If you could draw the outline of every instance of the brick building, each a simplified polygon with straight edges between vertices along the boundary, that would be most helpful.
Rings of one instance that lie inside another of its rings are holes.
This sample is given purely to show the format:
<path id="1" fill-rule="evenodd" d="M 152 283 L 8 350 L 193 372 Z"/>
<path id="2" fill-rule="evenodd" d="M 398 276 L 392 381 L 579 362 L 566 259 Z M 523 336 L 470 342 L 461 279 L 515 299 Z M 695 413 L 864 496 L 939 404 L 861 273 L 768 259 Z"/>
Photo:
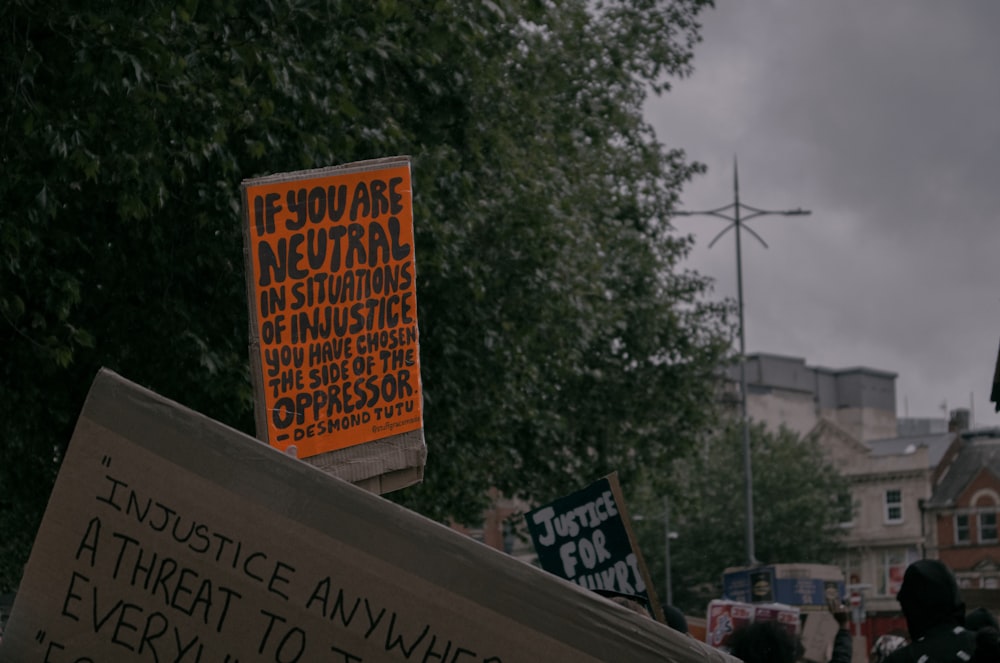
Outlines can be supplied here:
<path id="1" fill-rule="evenodd" d="M 938 558 L 955 571 L 961 587 L 969 589 L 1000 589 L 1000 475 L 1000 429 L 963 432 L 936 469 L 933 478 L 933 491 L 929 499 L 922 504 L 928 556 Z"/>

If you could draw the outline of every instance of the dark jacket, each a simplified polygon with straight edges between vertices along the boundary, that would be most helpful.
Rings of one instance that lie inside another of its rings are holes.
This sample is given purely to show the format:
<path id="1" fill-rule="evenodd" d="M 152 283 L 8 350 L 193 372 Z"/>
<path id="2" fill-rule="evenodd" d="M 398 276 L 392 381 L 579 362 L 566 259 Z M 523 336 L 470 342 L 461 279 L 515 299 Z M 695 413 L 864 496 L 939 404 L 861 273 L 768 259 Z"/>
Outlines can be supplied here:
<path id="1" fill-rule="evenodd" d="M 965 663 L 969 661 L 976 647 L 976 633 L 959 626 L 950 626 L 944 625 L 934 627 L 927 631 L 924 637 L 892 653 L 886 658 L 884 663 L 917 663 L 925 654 L 927 663 Z"/>
<path id="2" fill-rule="evenodd" d="M 853 644 L 850 632 L 847 628 L 840 628 L 835 637 L 831 658 L 829 663 L 851 663 Z"/>
<path id="3" fill-rule="evenodd" d="M 948 567 L 936 560 L 920 560 L 910 565 L 905 572 L 902 585 L 897 597 L 905 617 L 912 642 L 889 656 L 884 663 L 915 663 L 925 656 L 924 661 L 938 663 L 967 662 L 975 649 L 975 633 L 964 628 L 965 605 L 960 599 L 956 580 Z"/>

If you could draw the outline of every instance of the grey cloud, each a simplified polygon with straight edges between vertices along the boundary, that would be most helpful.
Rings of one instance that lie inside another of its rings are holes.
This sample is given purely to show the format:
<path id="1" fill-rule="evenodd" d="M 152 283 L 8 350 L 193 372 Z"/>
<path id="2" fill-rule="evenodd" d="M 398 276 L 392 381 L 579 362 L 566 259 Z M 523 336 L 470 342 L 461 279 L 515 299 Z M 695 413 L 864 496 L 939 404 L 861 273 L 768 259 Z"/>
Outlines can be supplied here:
<path id="1" fill-rule="evenodd" d="M 743 244 L 748 350 L 804 356 L 808 362 L 836 367 L 862 364 L 896 373 L 901 415 L 905 396 L 910 416 L 938 416 L 941 401 L 957 407 L 975 403 L 977 423 L 1000 426 L 987 397 L 1000 333 L 1000 300 L 993 263 L 1000 247 L 1000 186 L 996 185 L 1000 148 L 1000 43 L 994 33 L 1000 22 L 1000 4 L 983 0 L 958 3 L 907 0 L 822 2 L 818 0 L 718 0 L 716 9 L 705 14 L 704 41 L 695 49 L 695 74 L 649 106 L 649 117 L 661 139 L 709 165 L 709 173 L 687 187 L 681 201 L 689 209 L 715 208 L 732 201 L 732 160 L 739 156 L 742 202 L 766 209 L 811 208 L 813 215 L 804 219 L 763 218 L 750 222 L 772 247 L 766 251 L 747 235 Z M 695 231 L 699 239 L 690 266 L 717 279 L 718 293 L 735 297 L 735 258 L 731 235 L 709 250 L 704 246 L 724 226 L 712 218 L 674 220 L 682 232 Z"/>

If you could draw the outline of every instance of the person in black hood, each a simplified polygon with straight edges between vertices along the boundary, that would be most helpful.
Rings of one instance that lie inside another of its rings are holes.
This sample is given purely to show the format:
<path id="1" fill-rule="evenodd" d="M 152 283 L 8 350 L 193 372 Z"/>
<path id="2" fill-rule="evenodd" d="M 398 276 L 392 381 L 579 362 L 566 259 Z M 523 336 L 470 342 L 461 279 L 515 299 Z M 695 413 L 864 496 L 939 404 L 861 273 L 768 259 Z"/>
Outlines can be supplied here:
<path id="1" fill-rule="evenodd" d="M 981 607 L 975 609 L 966 613 L 964 626 L 969 630 L 978 631 L 986 627 L 992 628 L 996 630 L 1000 630 L 1000 623 L 994 615 L 988 609 Z"/>
<path id="2" fill-rule="evenodd" d="M 885 663 L 915 663 L 919 661 L 933 661 L 937 663 L 968 662 L 975 649 L 975 633 L 964 628 L 965 606 L 960 597 L 957 583 L 950 569 L 938 560 L 920 560 L 913 563 L 906 569 L 902 585 L 897 597 L 906 620 L 911 640 L 910 644 L 892 653 L 885 659 Z"/>

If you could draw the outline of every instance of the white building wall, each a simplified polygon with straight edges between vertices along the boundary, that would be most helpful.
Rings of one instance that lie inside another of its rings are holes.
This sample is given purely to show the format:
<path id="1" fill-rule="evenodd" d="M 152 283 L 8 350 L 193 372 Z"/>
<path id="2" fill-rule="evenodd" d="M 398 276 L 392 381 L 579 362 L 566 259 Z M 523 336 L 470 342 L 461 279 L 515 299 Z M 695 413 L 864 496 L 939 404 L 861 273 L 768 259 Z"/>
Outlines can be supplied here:
<path id="1" fill-rule="evenodd" d="M 798 392 L 785 392 L 771 391 L 767 393 L 748 394 L 747 405 L 748 416 L 753 420 L 763 422 L 769 430 L 776 432 L 781 425 L 801 435 L 805 435 L 813 429 L 818 422 L 815 403 L 811 394 Z"/>
<path id="2" fill-rule="evenodd" d="M 761 353 L 748 356 L 745 365 L 745 377 L 747 384 L 747 412 L 752 419 L 763 422 L 774 431 L 783 424 L 788 428 L 802 434 L 808 433 L 823 418 L 836 424 L 860 441 L 891 438 L 897 435 L 895 384 L 896 374 L 863 367 L 836 370 L 809 366 L 800 358 Z M 740 370 L 735 366 L 728 369 L 735 397 L 739 394 Z"/>
<path id="3" fill-rule="evenodd" d="M 857 582 L 868 587 L 865 592 L 867 611 L 872 612 L 898 612 L 899 607 L 895 597 L 905 567 L 920 556 L 924 539 L 920 502 L 930 496 L 930 469 L 927 449 L 922 446 L 906 454 L 874 456 L 866 447 L 844 431 L 821 427 L 820 443 L 829 459 L 849 480 L 854 511 L 852 520 L 844 525 L 845 535 L 843 541 L 847 557 L 852 560 L 852 569 L 845 568 L 845 573 L 858 575 Z M 886 497 L 888 491 L 899 491 L 900 522 L 891 522 L 888 516 Z"/>
<path id="4" fill-rule="evenodd" d="M 868 457 L 845 470 L 845 474 L 853 483 L 852 495 L 856 509 L 855 526 L 851 528 L 848 540 L 856 543 L 883 544 L 907 541 L 922 542 L 921 519 L 919 501 L 930 497 L 930 491 L 926 448 L 921 448 L 912 454 L 903 456 Z M 888 490 L 900 490 L 901 497 L 902 522 L 894 523 L 887 521 L 885 497 Z"/>
<path id="5" fill-rule="evenodd" d="M 896 437 L 897 433 L 897 420 L 895 412 L 872 408 L 840 408 L 838 409 L 823 409 L 820 415 L 833 422 L 862 442 L 872 440 Z"/>

